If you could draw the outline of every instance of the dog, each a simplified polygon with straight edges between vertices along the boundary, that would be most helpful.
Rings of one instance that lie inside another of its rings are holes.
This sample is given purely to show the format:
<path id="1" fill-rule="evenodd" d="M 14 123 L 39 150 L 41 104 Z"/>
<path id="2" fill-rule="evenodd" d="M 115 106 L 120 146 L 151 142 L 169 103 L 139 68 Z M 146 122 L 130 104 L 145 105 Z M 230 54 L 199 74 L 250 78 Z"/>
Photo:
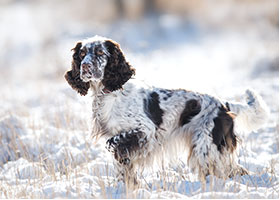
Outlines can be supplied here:
<path id="1" fill-rule="evenodd" d="M 240 140 L 237 134 L 238 130 L 244 130 L 251 131 L 259 129 L 265 123 L 268 116 L 268 108 L 262 98 L 252 90 L 246 90 L 246 103 L 237 103 L 220 100 L 210 95 L 181 89 L 172 90 L 160 88 L 146 87 L 139 87 L 130 80 L 135 74 L 135 70 L 127 61 L 118 43 L 110 39 L 98 36 L 77 42 L 73 50 L 73 57 L 71 69 L 65 73 L 65 78 L 71 87 L 81 95 L 86 95 L 91 88 L 93 101 L 92 105 L 93 121 L 92 135 L 96 138 L 104 137 L 107 141 L 106 146 L 107 150 L 113 154 L 118 180 L 122 180 L 129 184 L 137 184 L 139 177 L 139 169 L 151 166 L 154 160 L 161 154 L 167 155 L 163 159 L 169 158 L 181 153 L 180 147 L 188 152 L 185 158 L 191 171 L 197 174 L 202 182 L 207 175 L 214 175 L 224 179 L 238 175 L 245 175 L 249 172 L 237 162 L 238 145 Z"/>

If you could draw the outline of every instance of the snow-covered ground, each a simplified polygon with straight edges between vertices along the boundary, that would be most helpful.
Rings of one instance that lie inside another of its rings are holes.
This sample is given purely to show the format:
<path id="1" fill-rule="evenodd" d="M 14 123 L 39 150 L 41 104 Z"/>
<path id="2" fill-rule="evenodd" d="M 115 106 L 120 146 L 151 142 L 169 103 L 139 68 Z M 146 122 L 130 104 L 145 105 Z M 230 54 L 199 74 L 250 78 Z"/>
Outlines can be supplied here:
<path id="1" fill-rule="evenodd" d="M 278 29 L 264 25 L 265 31 L 259 32 L 247 30 L 241 31 L 205 29 L 191 22 L 187 22 L 176 16 L 166 15 L 159 17 L 151 16 L 143 19 L 136 24 L 128 21 L 120 21 L 101 30 L 94 28 L 85 28 L 71 33 L 73 28 L 82 27 L 77 24 L 65 25 L 55 24 L 61 28 L 58 33 L 35 21 L 37 16 L 41 16 L 42 21 L 48 21 L 44 12 L 40 13 L 22 4 L 0 8 L 0 57 L 0 171 L 0 198 L 173 198 L 279 198 L 279 84 Z M 224 180 L 208 175 L 205 187 L 189 171 L 184 159 L 179 164 L 161 171 L 153 171 L 143 174 L 141 187 L 134 191 L 127 191 L 124 185 L 114 179 L 114 175 L 111 155 L 106 151 L 103 141 L 96 143 L 90 138 L 91 96 L 81 97 L 72 90 L 63 78 L 64 72 L 70 67 L 71 51 L 75 41 L 95 34 L 101 34 L 117 40 L 122 46 L 130 63 L 137 69 L 136 78 L 150 85 L 168 88 L 182 88 L 204 92 L 229 100 L 242 101 L 242 96 L 246 88 L 250 87 L 258 91 L 268 105 L 271 113 L 267 124 L 259 131 L 241 135 L 243 141 L 240 151 L 240 163 L 253 173 L 250 175 Z"/>

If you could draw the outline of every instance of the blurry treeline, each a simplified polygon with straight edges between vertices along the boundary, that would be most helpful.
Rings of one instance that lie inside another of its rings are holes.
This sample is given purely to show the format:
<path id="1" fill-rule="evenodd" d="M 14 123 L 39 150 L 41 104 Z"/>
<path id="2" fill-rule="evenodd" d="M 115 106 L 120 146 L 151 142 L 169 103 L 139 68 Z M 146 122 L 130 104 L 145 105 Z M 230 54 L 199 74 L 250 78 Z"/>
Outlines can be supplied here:
<path id="1" fill-rule="evenodd" d="M 278 51 L 279 17 L 279 0 L 163 0 L 0 0 L 0 68 L 4 68 L 1 79 L 5 79 L 16 66 L 26 67 L 25 75 L 35 75 L 39 78 L 42 74 L 49 77 L 56 76 L 60 78 L 70 60 L 69 51 L 76 40 L 98 34 L 113 38 L 127 48 L 135 49 L 144 47 L 151 48 L 149 40 L 156 46 L 156 40 L 160 43 L 171 43 L 185 36 L 194 40 L 196 36 L 203 32 L 220 30 L 232 32 L 252 32 L 259 37 L 267 41 Z M 34 68 L 38 68 L 38 65 L 50 68 L 46 73 L 39 69 L 40 75 L 36 74 Z"/>
<path id="2" fill-rule="evenodd" d="M 8 6 L 9 4 L 20 3 L 28 4 L 35 9 L 44 6 L 45 11 L 58 15 L 64 21 L 66 17 L 69 20 L 82 20 L 89 23 L 96 21 L 100 23 L 111 23 L 118 19 L 122 18 L 130 20 L 137 20 L 148 14 L 165 13 L 180 15 L 203 21 L 212 25 L 224 25 L 224 26 L 236 24 L 246 26 L 248 22 L 254 22 L 266 20 L 274 26 L 278 26 L 279 20 L 279 0 L 207 0 L 209 1 L 201 0 L 1 0 L 0 6 Z"/>

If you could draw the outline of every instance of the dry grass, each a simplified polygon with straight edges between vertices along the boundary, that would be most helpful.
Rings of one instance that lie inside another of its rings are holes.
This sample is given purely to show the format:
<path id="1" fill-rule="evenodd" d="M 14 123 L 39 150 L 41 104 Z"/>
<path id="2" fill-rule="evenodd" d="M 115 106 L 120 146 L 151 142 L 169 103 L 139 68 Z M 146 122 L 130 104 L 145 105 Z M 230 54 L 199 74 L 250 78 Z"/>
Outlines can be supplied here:
<path id="1" fill-rule="evenodd" d="M 112 176 L 112 169 L 109 163 L 94 164 L 92 161 L 101 157 L 92 156 L 90 150 L 95 148 L 89 140 L 87 136 L 90 128 L 86 122 L 88 120 L 85 116 L 81 117 L 76 111 L 72 109 L 71 102 L 66 101 L 63 107 L 57 107 L 54 112 L 46 112 L 39 118 L 34 117 L 31 112 L 29 113 L 18 111 L 16 118 L 8 118 L 2 126 L 7 128 L 9 134 L 1 133 L 1 142 L 7 134 L 10 142 L 1 146 L 6 145 L 8 150 L 9 159 L 1 164 L 1 169 L 10 163 L 20 159 L 26 160 L 20 165 L 14 168 L 14 180 L 4 176 L 1 177 L 0 191 L 3 198 L 47 198 L 64 197 L 87 198 L 146 198 L 155 197 L 160 198 L 166 196 L 167 191 L 170 198 L 180 198 L 179 194 L 184 194 L 188 196 L 204 195 L 208 198 L 218 198 L 221 196 L 216 192 L 221 192 L 228 193 L 240 198 L 251 197 L 251 192 L 259 190 L 260 185 L 265 185 L 274 184 L 274 186 L 265 188 L 267 189 L 263 192 L 271 195 L 270 198 L 276 198 L 279 192 L 275 179 L 278 179 L 278 169 L 279 163 L 277 159 L 272 159 L 264 169 L 256 172 L 253 178 L 247 177 L 244 184 L 244 178 L 237 177 L 231 181 L 227 180 L 225 181 L 219 180 L 214 177 L 208 177 L 205 189 L 198 181 L 193 180 L 187 168 L 178 169 L 175 171 L 172 169 L 167 169 L 156 173 L 150 173 L 150 175 L 141 177 L 142 183 L 140 188 L 133 191 L 125 191 L 125 187 L 116 181 Z M 79 157 L 70 148 L 80 146 L 82 142 L 84 146 Z M 53 148 L 46 148 L 46 144 L 53 145 L 63 144 L 55 154 Z M 240 192 L 242 187 L 247 187 L 248 197 Z M 52 158 L 51 156 L 60 153 L 63 155 L 63 159 Z M 264 174 L 270 174 L 270 180 L 262 180 Z M 80 135 L 84 131 L 80 138 L 73 139 L 78 130 Z M 24 136 L 31 136 L 30 141 L 26 140 Z M 82 106 L 78 108 L 83 112 L 89 112 L 82 109 Z M 23 166 L 27 172 L 21 171 Z M 59 189 L 55 189 L 53 185 L 57 185 Z M 29 142 L 33 143 L 31 149 Z M 279 133 L 274 133 L 277 138 Z M 96 151 L 101 151 L 99 146 Z M 30 164 L 30 168 L 25 166 Z M 235 195 L 240 193 L 241 196 Z M 31 135 L 27 134 L 31 131 Z M 32 152 L 32 150 L 39 152 Z"/>

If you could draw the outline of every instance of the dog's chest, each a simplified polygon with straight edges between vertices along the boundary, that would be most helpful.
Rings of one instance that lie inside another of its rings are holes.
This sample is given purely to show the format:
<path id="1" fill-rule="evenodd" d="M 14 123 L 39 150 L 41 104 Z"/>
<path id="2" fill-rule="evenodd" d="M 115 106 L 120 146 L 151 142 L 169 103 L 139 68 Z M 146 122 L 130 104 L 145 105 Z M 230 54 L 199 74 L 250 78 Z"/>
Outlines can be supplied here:
<path id="1" fill-rule="evenodd" d="M 123 95 L 109 95 L 111 96 L 106 96 L 101 99 L 96 99 L 93 103 L 93 117 L 106 126 L 106 128 L 110 135 L 115 135 L 122 131 L 127 131 L 135 128 L 141 126 L 144 117 L 143 106 L 143 99 L 140 97 L 134 97 L 133 99 L 131 95 L 127 96 Z"/>

